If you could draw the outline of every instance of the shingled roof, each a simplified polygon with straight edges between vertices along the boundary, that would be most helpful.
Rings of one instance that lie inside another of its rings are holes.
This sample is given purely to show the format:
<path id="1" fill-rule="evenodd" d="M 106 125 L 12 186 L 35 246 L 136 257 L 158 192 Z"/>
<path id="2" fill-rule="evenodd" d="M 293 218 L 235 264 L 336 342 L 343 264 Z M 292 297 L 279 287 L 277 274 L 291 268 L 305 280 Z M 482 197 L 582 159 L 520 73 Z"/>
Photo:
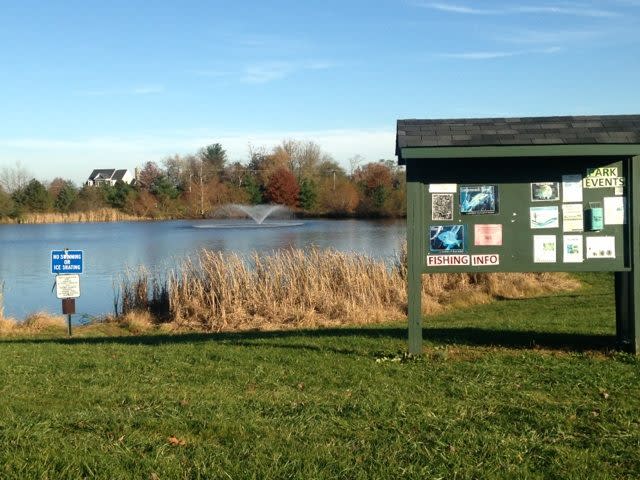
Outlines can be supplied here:
<path id="1" fill-rule="evenodd" d="M 489 146 L 608 144 L 640 144 L 640 115 L 610 115 L 606 116 L 566 116 L 544 117 L 501 118 L 423 120 L 417 119 L 397 120 L 396 155 L 400 155 L 400 149 L 411 147 Z"/>

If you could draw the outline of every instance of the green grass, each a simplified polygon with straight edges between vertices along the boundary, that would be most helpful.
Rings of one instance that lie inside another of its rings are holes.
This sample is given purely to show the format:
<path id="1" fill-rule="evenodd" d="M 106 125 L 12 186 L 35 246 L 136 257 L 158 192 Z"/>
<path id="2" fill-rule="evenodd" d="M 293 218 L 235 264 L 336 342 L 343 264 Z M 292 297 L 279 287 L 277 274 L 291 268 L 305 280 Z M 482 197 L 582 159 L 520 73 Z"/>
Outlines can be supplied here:
<path id="1" fill-rule="evenodd" d="M 419 360 L 404 359 L 405 325 L 273 333 L 152 335 L 66 339 L 46 338 L 12 338 L 0 341 L 0 479 L 129 478 L 348 478 L 541 478 L 640 478 L 640 362 L 635 357 L 610 350 L 614 340 L 614 312 L 611 275 L 581 275 L 586 287 L 575 293 L 529 300 L 503 301 L 425 320 L 425 355 Z"/>

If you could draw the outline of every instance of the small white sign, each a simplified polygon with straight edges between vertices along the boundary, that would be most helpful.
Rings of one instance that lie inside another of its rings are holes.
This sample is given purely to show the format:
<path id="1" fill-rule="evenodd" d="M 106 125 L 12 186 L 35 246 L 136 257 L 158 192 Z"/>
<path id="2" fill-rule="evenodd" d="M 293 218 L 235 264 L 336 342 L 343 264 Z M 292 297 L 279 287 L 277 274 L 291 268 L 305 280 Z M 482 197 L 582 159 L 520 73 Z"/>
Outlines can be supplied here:
<path id="1" fill-rule="evenodd" d="M 56 290 L 57 298 L 61 299 L 68 298 L 76 298 L 80 297 L 80 284 L 79 275 L 75 274 L 68 275 L 56 275 Z"/>
<path id="2" fill-rule="evenodd" d="M 427 267 L 450 266 L 466 266 L 470 265 L 470 255 L 445 254 L 440 255 L 431 255 L 427 256 Z"/>
<path id="3" fill-rule="evenodd" d="M 472 266 L 492 266 L 499 265 L 499 254 L 476 254 L 471 256 Z"/>
<path id="4" fill-rule="evenodd" d="M 456 193 L 457 191 L 457 184 L 429 184 L 429 193 Z"/>

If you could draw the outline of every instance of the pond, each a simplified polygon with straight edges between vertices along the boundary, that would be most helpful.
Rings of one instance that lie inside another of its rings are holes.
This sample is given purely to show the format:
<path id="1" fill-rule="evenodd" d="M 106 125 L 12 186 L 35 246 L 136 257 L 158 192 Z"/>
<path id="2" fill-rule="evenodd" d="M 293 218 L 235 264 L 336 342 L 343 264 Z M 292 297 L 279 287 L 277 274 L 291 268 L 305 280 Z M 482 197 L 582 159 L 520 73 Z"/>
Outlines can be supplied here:
<path id="1" fill-rule="evenodd" d="M 60 302 L 53 289 L 54 277 L 51 273 L 51 251 L 66 248 L 84 251 L 84 272 L 81 276 L 81 297 L 75 301 L 78 319 L 114 312 L 114 285 L 128 269 L 143 265 L 153 271 L 165 271 L 180 260 L 193 255 L 203 248 L 245 254 L 255 251 L 268 253 L 278 249 L 319 247 L 364 253 L 376 258 L 389 259 L 398 251 L 405 238 L 406 221 L 402 220 L 348 220 L 306 219 L 301 221 L 269 222 L 257 226 L 253 221 L 208 220 L 63 224 L 27 225 L 0 225 L 0 281 L 4 281 L 4 310 L 6 316 L 21 318 L 36 311 L 61 312 Z"/>

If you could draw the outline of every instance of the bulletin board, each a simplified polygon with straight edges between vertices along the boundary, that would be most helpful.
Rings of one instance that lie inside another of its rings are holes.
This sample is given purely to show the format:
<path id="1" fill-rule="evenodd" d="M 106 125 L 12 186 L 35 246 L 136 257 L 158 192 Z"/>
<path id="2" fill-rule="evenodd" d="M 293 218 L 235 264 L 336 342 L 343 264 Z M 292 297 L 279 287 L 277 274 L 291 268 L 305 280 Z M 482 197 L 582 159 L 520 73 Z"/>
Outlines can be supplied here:
<path id="1" fill-rule="evenodd" d="M 423 273 L 457 272 L 626 271 L 631 270 L 628 188 L 630 158 L 619 157 L 549 158 L 535 158 L 535 160 L 518 158 L 472 159 L 424 161 L 410 165 L 408 172 L 421 183 L 423 237 L 421 249 L 424 254 Z"/>

